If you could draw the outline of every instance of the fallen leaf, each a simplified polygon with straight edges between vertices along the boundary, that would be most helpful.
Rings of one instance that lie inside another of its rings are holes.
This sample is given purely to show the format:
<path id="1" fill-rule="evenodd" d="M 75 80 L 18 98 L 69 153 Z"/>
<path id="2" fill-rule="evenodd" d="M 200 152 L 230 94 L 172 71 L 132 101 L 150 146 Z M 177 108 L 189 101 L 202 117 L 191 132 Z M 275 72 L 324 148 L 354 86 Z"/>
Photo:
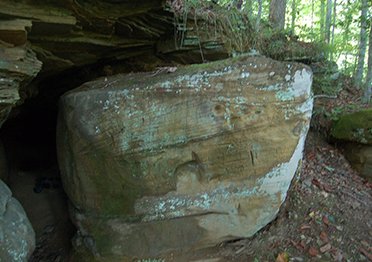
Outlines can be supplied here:
<path id="1" fill-rule="evenodd" d="M 321 189 L 322 187 L 321 188 L 321 183 L 319 182 L 320 181 L 315 178 L 312 179 L 312 184 L 313 184 L 319 188 Z"/>
<path id="2" fill-rule="evenodd" d="M 310 247 L 308 252 L 310 256 L 314 257 L 318 255 L 319 254 L 318 250 L 314 247 Z"/>
<path id="3" fill-rule="evenodd" d="M 364 248 L 360 248 L 360 252 L 371 261 L 372 261 L 372 254 L 367 252 Z"/>
<path id="4" fill-rule="evenodd" d="M 329 242 L 329 240 L 328 236 L 326 232 L 322 231 L 320 234 L 320 239 L 324 242 Z"/>
<path id="5" fill-rule="evenodd" d="M 330 223 L 328 217 L 324 216 L 323 216 L 322 220 L 325 225 L 329 226 Z"/>
<path id="6" fill-rule="evenodd" d="M 330 243 L 329 243 L 321 247 L 320 248 L 320 252 L 323 253 L 328 252 L 332 247 Z"/>
<path id="7" fill-rule="evenodd" d="M 323 190 L 326 192 L 330 193 L 334 191 L 333 190 L 329 185 L 324 184 L 323 186 Z"/>
<path id="8" fill-rule="evenodd" d="M 276 259 L 276 262 L 289 262 L 289 257 L 288 253 L 284 252 L 283 252 L 279 254 L 278 255 Z"/>
<path id="9" fill-rule="evenodd" d="M 291 241 L 292 245 L 297 249 L 301 251 L 305 250 L 304 249 L 304 244 L 303 246 L 302 241 L 299 243 L 292 240 Z"/>

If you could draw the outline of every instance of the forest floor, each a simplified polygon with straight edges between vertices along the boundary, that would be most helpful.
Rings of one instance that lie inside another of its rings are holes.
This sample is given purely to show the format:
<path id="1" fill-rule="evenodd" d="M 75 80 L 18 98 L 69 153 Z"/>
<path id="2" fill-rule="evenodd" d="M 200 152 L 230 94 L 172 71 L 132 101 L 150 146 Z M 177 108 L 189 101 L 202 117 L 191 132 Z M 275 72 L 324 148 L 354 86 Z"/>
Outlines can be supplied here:
<path id="1" fill-rule="evenodd" d="M 251 238 L 221 244 L 220 246 L 182 254 L 170 254 L 164 258 L 135 260 L 139 262 L 187 261 L 202 262 L 233 261 L 256 262 L 273 261 L 277 262 L 300 261 L 372 261 L 372 185 L 358 175 L 344 157 L 340 148 L 327 142 L 324 135 L 328 132 L 329 124 L 324 118 L 315 117 L 306 142 L 301 172 L 294 180 L 283 205 L 276 219 Z M 315 110 L 322 112 L 332 112 L 336 108 L 346 105 L 347 110 L 355 110 L 356 106 L 347 106 L 360 104 L 360 94 L 346 88 L 340 92 L 337 99 L 322 103 L 320 98 L 315 105 Z M 58 256 L 48 243 L 48 238 L 54 239 L 53 232 L 50 232 L 39 239 L 38 247 L 31 261 L 64 261 L 63 256 Z"/>

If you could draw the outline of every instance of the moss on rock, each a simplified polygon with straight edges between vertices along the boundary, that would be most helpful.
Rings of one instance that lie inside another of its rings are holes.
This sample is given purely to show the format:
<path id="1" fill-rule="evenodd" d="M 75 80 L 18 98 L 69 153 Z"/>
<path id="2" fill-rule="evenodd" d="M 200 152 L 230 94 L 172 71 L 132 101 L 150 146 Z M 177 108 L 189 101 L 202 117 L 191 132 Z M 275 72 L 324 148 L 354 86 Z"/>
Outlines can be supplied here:
<path id="1" fill-rule="evenodd" d="M 341 116 L 339 120 L 333 125 L 331 132 L 332 137 L 339 140 L 351 141 L 360 143 L 365 144 L 372 144 L 372 109 L 365 109 L 367 110 L 362 110 L 354 113 Z"/>

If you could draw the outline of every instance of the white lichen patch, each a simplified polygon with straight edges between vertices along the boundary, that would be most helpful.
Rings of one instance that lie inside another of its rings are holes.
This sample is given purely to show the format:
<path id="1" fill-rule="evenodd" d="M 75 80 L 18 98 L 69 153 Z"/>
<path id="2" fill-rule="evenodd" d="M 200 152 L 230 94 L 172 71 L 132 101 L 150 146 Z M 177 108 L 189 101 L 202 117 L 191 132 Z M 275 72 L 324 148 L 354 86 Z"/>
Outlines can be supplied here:
<path id="1" fill-rule="evenodd" d="M 249 72 L 245 72 L 243 71 L 240 76 L 240 78 L 244 79 L 249 77 L 250 75 L 250 73 Z"/>
<path id="2" fill-rule="evenodd" d="M 276 91 L 280 90 L 285 86 L 281 83 L 277 83 L 275 84 L 262 87 L 258 88 L 261 90 L 270 91 Z"/>
<path id="3" fill-rule="evenodd" d="M 287 89 L 276 92 L 276 98 L 281 101 L 289 101 L 293 100 L 297 97 L 303 96 L 304 95 L 310 97 L 312 80 L 312 73 L 307 70 L 304 67 L 304 69 L 296 71 L 293 77 L 292 83 L 290 85 Z"/>

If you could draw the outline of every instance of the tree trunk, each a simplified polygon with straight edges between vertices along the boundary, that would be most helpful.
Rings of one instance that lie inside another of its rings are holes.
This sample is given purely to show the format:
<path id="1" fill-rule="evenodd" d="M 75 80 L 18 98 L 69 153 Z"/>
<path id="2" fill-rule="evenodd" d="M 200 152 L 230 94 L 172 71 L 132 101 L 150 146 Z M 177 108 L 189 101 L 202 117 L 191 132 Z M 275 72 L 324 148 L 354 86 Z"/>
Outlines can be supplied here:
<path id="1" fill-rule="evenodd" d="M 350 0 L 347 1 L 347 2 L 345 15 L 343 19 L 345 21 L 345 25 L 343 26 L 344 30 L 343 34 L 343 44 L 347 44 L 349 40 L 350 31 L 350 27 L 352 20 L 351 8 L 351 4 Z M 348 57 L 349 53 L 347 52 L 345 55 L 345 57 L 343 63 L 344 69 L 348 68 L 347 67 L 348 61 Z"/>
<path id="2" fill-rule="evenodd" d="M 291 9 L 292 13 L 291 28 L 291 30 L 293 35 L 295 35 L 295 23 L 297 11 L 296 2 L 296 0 L 292 0 L 292 11 Z"/>
<path id="3" fill-rule="evenodd" d="M 258 31 L 260 26 L 260 22 L 262 13 L 262 0 L 258 0 L 258 10 L 256 24 L 256 31 Z"/>
<path id="4" fill-rule="evenodd" d="M 330 53 L 330 58 L 331 62 L 333 60 L 334 46 L 334 36 L 336 24 L 336 14 L 337 0 L 334 0 L 333 13 L 332 31 L 331 39 L 331 43 L 332 49 Z"/>
<path id="5" fill-rule="evenodd" d="M 286 4 L 286 0 L 271 0 L 270 7 L 269 19 L 271 24 L 273 27 L 274 28 L 279 30 L 283 30 L 285 25 L 285 20 Z"/>
<path id="6" fill-rule="evenodd" d="M 235 4 L 237 9 L 240 10 L 242 9 L 243 4 L 243 0 L 236 0 L 236 3 Z"/>
<path id="7" fill-rule="evenodd" d="M 311 0 L 311 40 L 314 40 L 314 0 Z"/>
<path id="8" fill-rule="evenodd" d="M 354 83 L 357 88 L 360 88 L 362 82 L 363 76 L 364 62 L 366 50 L 367 42 L 367 22 L 368 4 L 368 0 L 362 0 L 361 15 L 361 22 L 360 39 L 358 51 L 358 61 L 355 74 L 354 77 Z"/>
<path id="9" fill-rule="evenodd" d="M 372 25 L 370 25 L 369 39 L 368 56 L 368 67 L 364 94 L 363 101 L 367 103 L 371 103 L 372 89 Z"/>
<path id="10" fill-rule="evenodd" d="M 330 43 L 331 22 L 332 16 L 332 0 L 327 0 L 326 16 L 325 23 L 325 39 L 326 43 Z"/>
<path id="11" fill-rule="evenodd" d="M 321 0 L 320 5 L 320 33 L 322 40 L 324 40 L 325 32 L 325 28 L 324 24 L 325 20 L 325 0 Z"/>

